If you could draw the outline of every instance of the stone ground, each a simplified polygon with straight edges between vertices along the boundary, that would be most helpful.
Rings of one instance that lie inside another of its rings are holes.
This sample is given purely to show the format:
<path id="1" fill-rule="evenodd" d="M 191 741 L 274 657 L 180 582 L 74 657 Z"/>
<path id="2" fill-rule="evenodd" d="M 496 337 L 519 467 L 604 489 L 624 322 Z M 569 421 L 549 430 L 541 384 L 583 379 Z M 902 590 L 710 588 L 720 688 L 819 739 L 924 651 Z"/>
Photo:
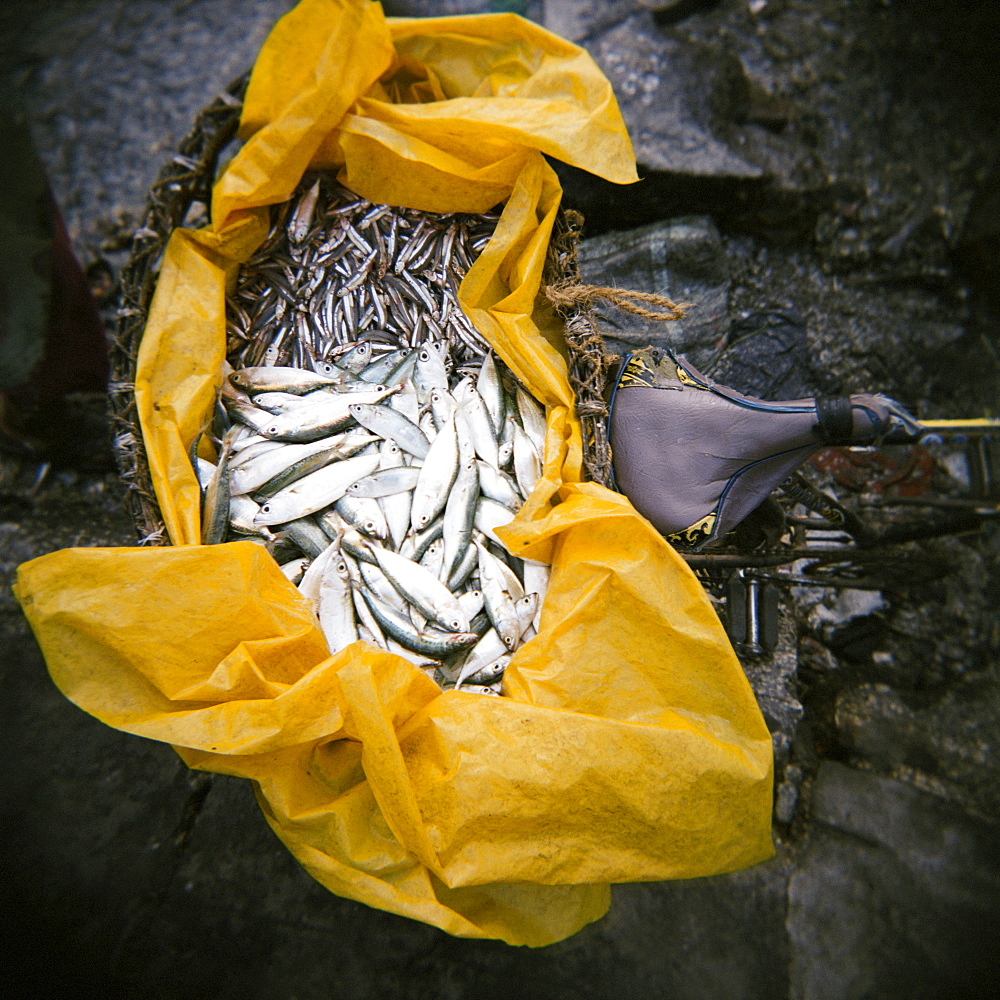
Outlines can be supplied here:
<path id="1" fill-rule="evenodd" d="M 997 530 L 916 543 L 903 571 L 873 590 L 787 587 L 777 653 L 744 661 L 776 740 L 775 859 L 748 871 L 710 879 L 616 887 L 609 916 L 560 944 L 538 951 L 468 941 L 331 896 L 303 872 L 268 831 L 247 782 L 186 771 L 169 748 L 108 729 L 68 703 L 54 686 L 8 588 L 0 591 L 0 817 L 5 847 L 2 920 L 10 995 L 184 998 L 455 997 L 661 997 L 841 1000 L 995 996 L 996 943 L 1000 938 L 1000 707 Z M 608 337 L 681 346 L 721 379 L 778 399 L 807 391 L 886 390 L 925 417 L 995 414 L 997 375 L 997 10 L 971 1 L 941 6 L 860 0 L 673 0 L 548 0 L 519 8 L 588 47 L 617 87 L 645 180 L 622 192 L 566 169 L 567 201 L 588 215 L 584 270 L 695 302 L 690 318 L 664 331 L 638 331 L 610 311 L 601 316 Z M 0 10 L 0 60 L 22 93 L 37 144 L 81 259 L 120 267 L 147 188 L 202 106 L 246 66 L 288 0 L 7 1 Z M 68 545 L 129 545 L 134 537 L 105 447 L 56 466 L 40 481 L 38 462 L 4 460 L 0 472 L 0 570 L 9 581 L 17 563 Z M 401 0 L 386 9 L 415 14 L 485 10 L 488 2 Z M 100 401 L 78 400 L 81 418 L 99 426 Z M 919 579 L 910 568 L 937 560 L 944 571 Z M 942 450 L 953 480 L 969 470 Z"/>

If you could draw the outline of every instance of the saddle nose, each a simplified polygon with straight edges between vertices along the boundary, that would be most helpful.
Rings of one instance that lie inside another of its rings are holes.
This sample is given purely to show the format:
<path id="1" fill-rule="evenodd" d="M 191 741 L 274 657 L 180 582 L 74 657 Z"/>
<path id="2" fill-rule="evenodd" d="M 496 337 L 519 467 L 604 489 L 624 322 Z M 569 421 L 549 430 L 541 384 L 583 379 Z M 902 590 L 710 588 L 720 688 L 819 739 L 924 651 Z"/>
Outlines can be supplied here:
<path id="1" fill-rule="evenodd" d="M 609 430 L 616 485 L 645 517 L 673 543 L 697 549 L 733 528 L 816 449 L 835 444 L 870 443 L 881 439 L 904 411 L 887 398 L 868 394 L 771 402 L 744 395 L 711 380 L 683 358 L 670 354 L 661 370 L 654 370 L 639 354 L 626 357 L 611 387 Z"/>

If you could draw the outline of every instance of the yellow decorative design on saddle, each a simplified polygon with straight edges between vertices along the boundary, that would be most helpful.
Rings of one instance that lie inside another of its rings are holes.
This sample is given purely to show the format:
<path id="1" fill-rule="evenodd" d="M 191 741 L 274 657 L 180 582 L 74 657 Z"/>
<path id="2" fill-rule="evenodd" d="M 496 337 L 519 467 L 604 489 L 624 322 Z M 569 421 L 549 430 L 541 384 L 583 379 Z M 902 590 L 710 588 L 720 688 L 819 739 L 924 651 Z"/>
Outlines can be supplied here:
<path id="1" fill-rule="evenodd" d="M 682 367 L 680 363 L 675 362 L 676 375 L 679 381 L 684 385 L 703 390 L 708 390 L 708 386 L 695 379 Z"/>
<path id="2" fill-rule="evenodd" d="M 713 511 L 687 528 L 670 534 L 666 536 L 668 541 L 675 545 L 690 546 L 699 544 L 711 537 L 717 518 L 717 512 Z"/>
<path id="3" fill-rule="evenodd" d="M 644 387 L 657 387 L 656 376 L 646 365 L 640 356 L 633 355 L 628 362 L 619 379 L 619 387 L 637 386 Z"/>

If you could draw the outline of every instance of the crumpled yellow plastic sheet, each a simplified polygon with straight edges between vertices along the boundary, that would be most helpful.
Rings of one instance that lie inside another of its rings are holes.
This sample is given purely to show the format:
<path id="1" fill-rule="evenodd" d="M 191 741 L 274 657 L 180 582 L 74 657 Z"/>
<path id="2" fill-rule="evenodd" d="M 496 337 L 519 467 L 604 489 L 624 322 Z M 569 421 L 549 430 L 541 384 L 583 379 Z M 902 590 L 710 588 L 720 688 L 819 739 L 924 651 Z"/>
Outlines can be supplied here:
<path id="1" fill-rule="evenodd" d="M 609 84 L 584 51 L 513 15 L 386 20 L 379 4 L 355 0 L 304 0 L 275 26 L 254 68 L 241 127 L 245 143 L 216 184 L 210 228 L 175 232 L 167 249 L 139 359 L 136 394 L 152 475 L 173 546 L 59 551 L 21 566 L 15 590 L 62 692 L 108 725 L 172 744 L 189 766 L 250 778 L 273 830 L 312 875 L 336 893 L 467 936 L 538 946 L 565 938 L 607 911 L 610 882 L 699 877 L 744 867 L 770 856 L 771 742 L 749 685 L 703 590 L 683 562 L 623 496 L 581 480 L 581 437 L 558 335 L 538 301 L 542 265 L 561 191 L 545 153 L 622 184 L 636 179 L 632 151 Z M 539 635 L 516 653 L 506 674 L 504 699 L 441 690 L 409 662 L 360 642 L 331 656 L 309 607 L 263 548 L 250 541 L 200 546 L 198 489 L 186 452 L 210 414 L 222 375 L 225 287 L 266 234 L 269 205 L 287 199 L 307 169 L 337 169 L 344 184 L 373 200 L 434 211 L 478 211 L 506 202 L 496 234 L 460 286 L 462 305 L 513 371 L 549 409 L 543 478 L 516 520 L 500 532 L 513 553 L 553 564 Z"/>

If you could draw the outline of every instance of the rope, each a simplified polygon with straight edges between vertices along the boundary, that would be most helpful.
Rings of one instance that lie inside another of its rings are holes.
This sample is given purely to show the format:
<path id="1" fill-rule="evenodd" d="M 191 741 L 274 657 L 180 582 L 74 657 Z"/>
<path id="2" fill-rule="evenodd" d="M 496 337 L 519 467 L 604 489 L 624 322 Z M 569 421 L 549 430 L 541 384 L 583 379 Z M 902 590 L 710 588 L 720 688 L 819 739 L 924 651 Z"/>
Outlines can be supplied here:
<path id="1" fill-rule="evenodd" d="M 682 318 L 690 303 L 677 304 L 665 296 L 637 290 L 621 289 L 568 282 L 545 286 L 544 294 L 556 308 L 590 308 L 598 298 L 607 300 L 625 311 L 646 319 L 662 322 L 676 321 Z M 647 308 L 639 303 L 645 303 L 654 306 L 656 310 Z"/>

